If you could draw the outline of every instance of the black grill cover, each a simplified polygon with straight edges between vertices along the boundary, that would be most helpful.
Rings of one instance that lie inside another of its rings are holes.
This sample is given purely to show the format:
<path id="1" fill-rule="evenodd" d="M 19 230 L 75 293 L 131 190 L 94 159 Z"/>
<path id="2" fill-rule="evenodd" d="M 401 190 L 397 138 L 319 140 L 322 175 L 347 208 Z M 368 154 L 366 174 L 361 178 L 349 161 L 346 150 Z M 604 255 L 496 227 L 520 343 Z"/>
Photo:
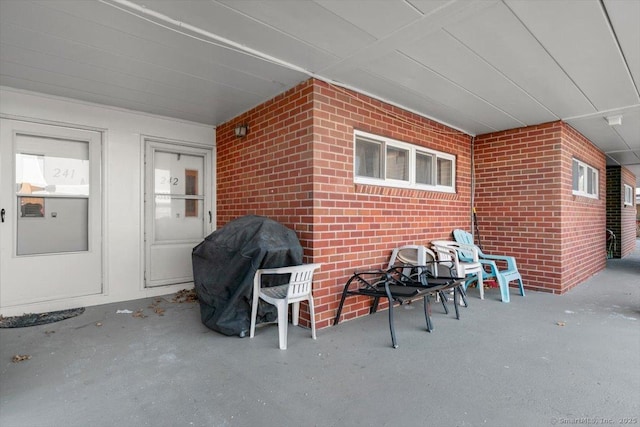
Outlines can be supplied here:
<path id="1" fill-rule="evenodd" d="M 234 220 L 207 236 L 200 244 L 193 248 L 192 260 L 195 290 L 199 301 L 202 323 L 211 329 L 229 336 L 237 335 L 244 338 L 250 327 L 251 301 L 254 274 L 257 269 L 282 267 L 302 264 L 302 248 L 294 231 L 271 219 L 259 216 L 249 215 Z M 277 313 L 275 307 L 262 301 L 259 305 L 257 323 L 276 321 Z"/>

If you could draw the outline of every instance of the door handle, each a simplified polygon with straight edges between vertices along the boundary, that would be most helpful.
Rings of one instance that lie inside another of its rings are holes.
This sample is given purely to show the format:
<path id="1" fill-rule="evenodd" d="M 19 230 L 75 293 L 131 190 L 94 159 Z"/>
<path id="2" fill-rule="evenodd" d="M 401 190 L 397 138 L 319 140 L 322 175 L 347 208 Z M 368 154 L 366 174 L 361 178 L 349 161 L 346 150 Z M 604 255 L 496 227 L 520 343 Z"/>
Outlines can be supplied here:
<path id="1" fill-rule="evenodd" d="M 5 210 L 4 208 L 0 210 L 0 214 L 1 222 L 4 223 L 5 221 Z"/>
<path id="2" fill-rule="evenodd" d="M 208 211 L 209 218 L 209 222 L 211 225 L 212 221 L 212 212 L 210 211 Z M 4 217 L 4 209 L 3 211 L 3 219 Z"/>

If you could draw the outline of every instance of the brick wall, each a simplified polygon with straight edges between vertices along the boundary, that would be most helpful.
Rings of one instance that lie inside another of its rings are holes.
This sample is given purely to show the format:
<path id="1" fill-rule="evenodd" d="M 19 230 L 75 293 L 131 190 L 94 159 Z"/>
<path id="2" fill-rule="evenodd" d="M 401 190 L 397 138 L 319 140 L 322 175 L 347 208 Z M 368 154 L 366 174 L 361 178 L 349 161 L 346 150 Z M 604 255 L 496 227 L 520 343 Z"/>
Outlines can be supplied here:
<path id="1" fill-rule="evenodd" d="M 343 286 L 355 269 L 384 267 L 394 247 L 411 243 L 423 243 L 449 237 L 452 229 L 469 225 L 470 187 L 470 137 L 437 123 L 365 96 L 315 80 L 309 80 L 217 128 L 217 223 L 218 227 L 237 217 L 248 214 L 268 216 L 295 230 L 305 251 L 305 262 L 319 262 L 323 265 L 314 282 L 317 328 L 329 326 L 336 312 Z M 353 135 L 355 129 L 427 147 L 456 155 L 456 194 L 450 194 L 353 184 Z M 370 300 L 364 297 L 348 299 L 343 311 L 343 320 L 368 313 Z M 234 126 L 246 122 L 250 129 L 247 137 L 238 140 L 233 134 Z M 301 323 L 305 324 L 308 315 L 303 308 Z"/>
<path id="2" fill-rule="evenodd" d="M 474 154 L 476 169 L 475 199 L 480 227 L 480 236 L 486 252 L 507 253 L 515 256 L 526 288 L 562 294 L 603 268 L 606 262 L 605 245 L 605 156 L 592 144 L 569 126 L 560 121 L 479 136 L 475 141 Z M 572 195 L 572 160 L 574 156 L 600 170 L 600 198 L 596 200 Z M 594 233 L 594 229 L 602 232 Z"/>
<path id="3" fill-rule="evenodd" d="M 607 166 L 606 171 L 606 176 L 607 182 L 606 187 L 607 191 L 606 210 L 606 227 L 614 233 L 615 237 L 615 247 L 612 251 L 613 258 L 620 258 L 621 252 L 621 245 L 617 240 L 621 235 L 622 225 L 621 217 L 624 198 L 624 194 L 620 194 L 623 186 L 621 180 L 621 166 Z"/>
<path id="4" fill-rule="evenodd" d="M 323 269 L 331 274 L 319 293 L 320 314 L 317 320 L 320 326 L 327 326 L 335 314 L 343 286 L 354 270 L 365 268 L 385 266 L 393 248 L 406 244 L 428 244 L 431 240 L 449 238 L 452 230 L 469 223 L 470 201 L 470 137 L 443 125 L 359 94 L 317 81 L 314 101 L 315 161 L 315 237 L 314 256 L 316 261 L 326 263 Z M 456 155 L 456 194 L 443 193 L 354 184 L 353 168 L 354 134 L 355 129 L 423 146 Z M 368 313 L 370 302 L 369 298 L 349 298 L 343 310 L 343 320 Z"/>
<path id="5" fill-rule="evenodd" d="M 562 255 L 563 271 L 561 291 L 565 292 L 606 267 L 606 162 L 605 155 L 587 139 L 567 124 L 561 123 L 562 131 L 562 202 Z M 572 161 L 574 157 L 595 168 L 599 171 L 599 198 L 595 199 L 572 195 Z"/>

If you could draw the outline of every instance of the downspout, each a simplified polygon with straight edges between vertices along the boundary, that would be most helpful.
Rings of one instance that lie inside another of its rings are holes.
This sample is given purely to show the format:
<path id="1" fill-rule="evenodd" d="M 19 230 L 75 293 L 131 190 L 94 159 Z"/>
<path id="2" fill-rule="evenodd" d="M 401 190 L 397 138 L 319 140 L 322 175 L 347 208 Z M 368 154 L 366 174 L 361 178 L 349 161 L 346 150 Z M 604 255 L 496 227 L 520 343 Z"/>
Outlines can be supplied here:
<path id="1" fill-rule="evenodd" d="M 474 238 L 474 242 L 476 239 L 474 228 L 475 199 L 475 169 L 474 156 L 475 140 L 475 136 L 472 136 L 471 139 L 470 151 L 471 157 L 471 180 L 470 215 L 470 225 L 471 233 Z"/>

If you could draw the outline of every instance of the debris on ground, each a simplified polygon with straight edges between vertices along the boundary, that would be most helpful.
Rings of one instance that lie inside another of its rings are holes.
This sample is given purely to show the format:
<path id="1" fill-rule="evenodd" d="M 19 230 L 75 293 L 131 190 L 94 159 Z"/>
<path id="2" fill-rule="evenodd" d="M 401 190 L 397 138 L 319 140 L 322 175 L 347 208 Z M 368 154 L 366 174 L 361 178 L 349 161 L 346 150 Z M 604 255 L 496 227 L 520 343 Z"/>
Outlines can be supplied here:
<path id="1" fill-rule="evenodd" d="M 55 330 L 48 330 L 44 332 L 44 333 L 48 336 L 55 333 Z"/>
<path id="2" fill-rule="evenodd" d="M 15 363 L 17 363 L 31 359 L 31 356 L 29 355 L 14 355 L 12 358 L 12 362 Z"/>
<path id="3" fill-rule="evenodd" d="M 95 326 L 100 327 L 103 325 L 101 322 L 97 322 Z"/>
<path id="4" fill-rule="evenodd" d="M 144 313 L 144 309 L 138 309 L 134 314 L 133 312 L 132 317 L 139 318 L 143 318 L 147 317 Z"/>
<path id="5" fill-rule="evenodd" d="M 184 289 L 177 292 L 175 297 L 172 300 L 172 302 L 177 303 L 191 303 L 199 301 L 196 293 L 194 289 Z"/>
<path id="6" fill-rule="evenodd" d="M 157 315 L 162 316 L 164 315 L 165 309 L 158 306 L 162 303 L 162 299 L 156 299 L 148 308 L 152 309 Z"/>
<path id="7" fill-rule="evenodd" d="M 565 326 L 565 322 L 561 321 L 559 321 L 555 323 L 557 324 L 555 325 L 560 326 Z"/>
<path id="8" fill-rule="evenodd" d="M 126 309 L 121 309 L 123 310 L 118 310 L 117 309 L 116 314 L 129 314 L 134 313 L 130 310 Z"/>

